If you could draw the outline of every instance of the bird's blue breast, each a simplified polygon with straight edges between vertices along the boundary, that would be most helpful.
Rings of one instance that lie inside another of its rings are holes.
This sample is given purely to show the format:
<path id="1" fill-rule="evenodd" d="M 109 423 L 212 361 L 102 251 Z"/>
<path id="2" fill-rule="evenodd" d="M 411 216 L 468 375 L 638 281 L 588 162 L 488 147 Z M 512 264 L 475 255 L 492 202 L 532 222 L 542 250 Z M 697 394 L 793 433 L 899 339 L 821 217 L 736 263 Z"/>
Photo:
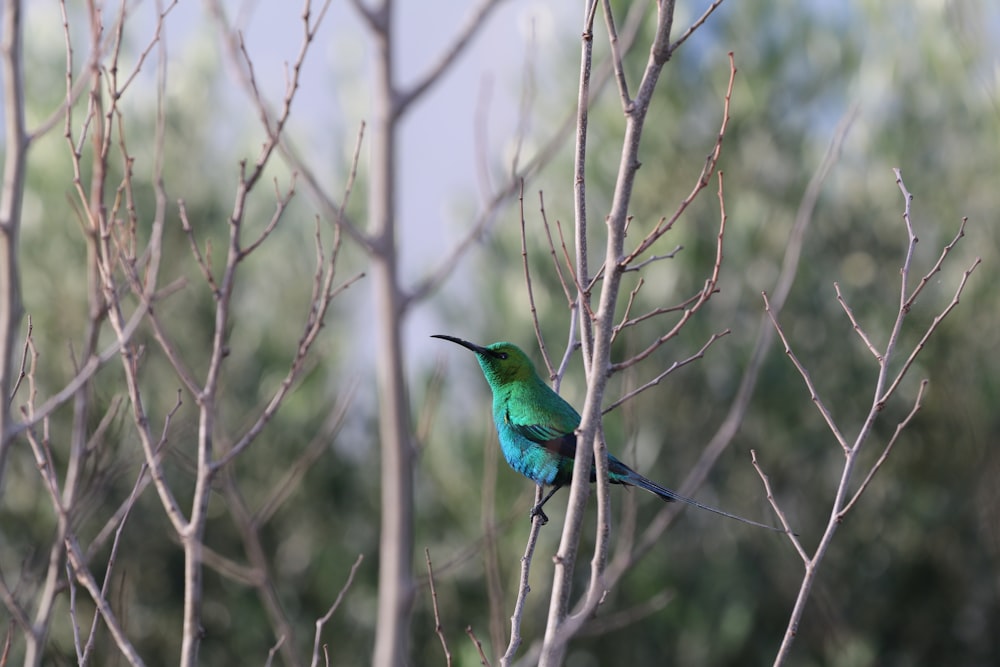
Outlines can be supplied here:
<path id="1" fill-rule="evenodd" d="M 552 485 L 559 474 L 561 459 L 547 450 L 543 446 L 524 437 L 511 423 L 500 416 L 496 421 L 499 440 L 503 454 L 510 467 L 537 483 L 548 485 Z"/>
<path id="2" fill-rule="evenodd" d="M 494 390 L 493 415 L 504 457 L 513 469 L 538 483 L 546 485 L 565 485 L 571 477 L 575 443 L 574 431 L 579 423 L 579 416 L 569 404 L 539 381 L 537 387 L 523 383 L 514 383 Z"/>

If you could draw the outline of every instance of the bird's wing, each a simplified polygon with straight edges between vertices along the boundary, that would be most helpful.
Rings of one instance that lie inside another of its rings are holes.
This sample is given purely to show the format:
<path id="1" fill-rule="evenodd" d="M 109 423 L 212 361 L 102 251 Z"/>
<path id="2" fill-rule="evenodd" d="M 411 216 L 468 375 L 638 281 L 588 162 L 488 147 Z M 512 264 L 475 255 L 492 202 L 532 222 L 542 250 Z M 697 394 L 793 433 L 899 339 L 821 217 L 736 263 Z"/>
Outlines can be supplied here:
<path id="1" fill-rule="evenodd" d="M 518 424 L 510 421 L 513 431 L 528 440 L 538 444 L 554 454 L 571 459 L 575 456 L 576 448 L 576 437 L 573 430 L 567 431 L 549 425 L 541 424 Z"/>
<path id="2" fill-rule="evenodd" d="M 519 424 L 511 421 L 511 425 L 518 434 L 527 439 L 540 444 L 555 439 L 564 437 L 568 434 L 563 430 L 544 424 Z M 568 435 L 572 435 L 571 431 Z"/>

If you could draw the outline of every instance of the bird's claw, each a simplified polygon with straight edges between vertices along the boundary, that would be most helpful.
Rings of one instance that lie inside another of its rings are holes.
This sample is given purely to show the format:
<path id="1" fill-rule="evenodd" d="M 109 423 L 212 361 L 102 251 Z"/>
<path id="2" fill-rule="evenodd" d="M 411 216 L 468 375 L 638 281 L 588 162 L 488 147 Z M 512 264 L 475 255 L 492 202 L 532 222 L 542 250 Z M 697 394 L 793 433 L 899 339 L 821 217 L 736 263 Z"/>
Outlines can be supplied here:
<path id="1" fill-rule="evenodd" d="M 540 525 L 545 526 L 548 522 L 548 518 L 540 506 L 536 506 L 532 508 L 529 516 L 529 520 L 533 521 L 536 516 L 540 518 Z"/>

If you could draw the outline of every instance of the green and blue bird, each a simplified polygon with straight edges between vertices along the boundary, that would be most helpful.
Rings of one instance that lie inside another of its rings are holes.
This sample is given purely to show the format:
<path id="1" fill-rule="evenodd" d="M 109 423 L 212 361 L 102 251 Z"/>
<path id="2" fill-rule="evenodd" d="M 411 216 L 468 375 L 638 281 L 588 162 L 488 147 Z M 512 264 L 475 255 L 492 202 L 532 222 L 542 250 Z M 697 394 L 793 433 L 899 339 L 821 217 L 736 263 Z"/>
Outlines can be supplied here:
<path id="1" fill-rule="evenodd" d="M 541 508 L 554 493 L 571 482 L 577 443 L 575 432 L 581 421 L 579 413 L 540 378 L 530 358 L 514 344 L 505 341 L 482 346 L 448 335 L 434 335 L 433 337 L 453 342 L 474 352 L 493 394 L 493 416 L 503 454 L 510 467 L 543 487 L 553 487 L 531 511 L 531 517 L 538 516 L 543 524 L 549 520 Z M 752 525 L 775 530 L 781 530 L 700 503 L 657 484 L 637 473 L 612 455 L 608 454 L 609 479 L 610 483 L 640 487 L 669 502 L 677 501 Z M 596 476 L 592 468 L 591 482 L 595 482 Z"/>

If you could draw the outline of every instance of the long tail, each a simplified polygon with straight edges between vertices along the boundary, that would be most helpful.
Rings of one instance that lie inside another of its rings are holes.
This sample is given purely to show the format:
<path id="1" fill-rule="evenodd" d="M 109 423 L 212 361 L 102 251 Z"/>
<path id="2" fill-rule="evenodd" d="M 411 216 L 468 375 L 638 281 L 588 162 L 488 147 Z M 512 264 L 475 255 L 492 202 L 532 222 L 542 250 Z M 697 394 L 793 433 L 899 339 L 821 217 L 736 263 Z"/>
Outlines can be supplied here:
<path id="1" fill-rule="evenodd" d="M 627 469 L 627 474 L 621 476 L 621 483 L 638 487 L 646 490 L 669 502 L 674 501 L 684 503 L 732 519 L 751 525 L 779 532 L 786 532 L 783 528 L 772 526 L 747 519 L 701 503 L 657 484 L 639 474 L 622 464 L 623 468 Z"/>

